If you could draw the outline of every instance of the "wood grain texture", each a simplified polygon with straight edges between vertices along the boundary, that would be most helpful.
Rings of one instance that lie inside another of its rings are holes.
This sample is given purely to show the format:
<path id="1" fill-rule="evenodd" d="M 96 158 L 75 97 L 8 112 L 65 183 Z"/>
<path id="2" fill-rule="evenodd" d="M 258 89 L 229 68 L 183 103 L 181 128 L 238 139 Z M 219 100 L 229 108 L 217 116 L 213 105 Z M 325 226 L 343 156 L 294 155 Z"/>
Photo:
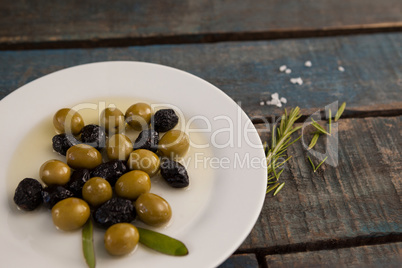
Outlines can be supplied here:
<path id="1" fill-rule="evenodd" d="M 350 248 L 346 248 L 330 250 L 325 250 L 287 254 L 278 255 L 280 254 L 266 256 L 266 260 L 268 267 L 350 267 L 383 267 L 396 268 L 401 266 L 402 260 L 402 243 L 392 243 L 390 244 L 365 246 Z"/>
<path id="2" fill-rule="evenodd" d="M 91 62 L 117 60 L 145 61 L 162 64 L 178 68 L 196 75 L 214 84 L 239 103 L 249 116 L 255 120 L 262 117 L 281 114 L 283 109 L 270 105 L 260 106 L 260 102 L 270 100 L 271 94 L 276 92 L 287 99 L 287 104 L 283 107 L 292 107 L 299 106 L 304 109 L 304 114 L 310 114 L 335 101 L 347 102 L 347 113 L 357 116 L 355 112 L 396 110 L 400 112 L 402 108 L 402 71 L 400 63 L 402 59 L 402 34 L 398 33 L 310 39 L 301 39 L 249 42 L 232 42 L 198 45 L 172 45 L 100 49 L 70 49 L 52 50 L 0 51 L 0 99 L 24 84 L 44 75 L 68 67 Z M 301 77 L 304 81 L 303 85 L 291 84 L 290 78 Z M 287 65 L 292 71 L 291 75 L 278 71 L 281 65 Z M 306 60 L 312 61 L 312 67 L 303 66 Z M 337 66 L 343 66 L 346 71 L 340 72 Z"/>
<path id="3" fill-rule="evenodd" d="M 332 139 L 321 136 L 312 151 L 328 155 L 326 161 L 315 174 L 307 158 L 309 154 L 316 166 L 324 156 L 320 159 L 307 152 L 302 142 L 297 142 L 288 149 L 290 158 L 281 179 L 287 184 L 275 198 L 268 194 L 260 216 L 253 230 L 240 248 L 240 252 L 247 252 L 251 250 L 261 250 L 268 254 L 351 246 L 366 244 L 402 241 L 402 208 L 401 204 L 402 190 L 402 139 L 402 117 L 384 118 L 342 119 L 332 126 Z M 308 146 L 312 131 L 311 126 L 305 128 L 303 138 Z M 267 134 L 260 129 L 261 137 L 265 140 Z"/>
<path id="4" fill-rule="evenodd" d="M 218 267 L 220 268 L 258 268 L 259 266 L 255 254 L 235 254 L 237 255 L 233 255 Z"/>
<path id="5" fill-rule="evenodd" d="M 124 0 L 112 1 L 101 0 L 93 1 L 50 1 L 2 0 L 0 4 L 0 43 L 32 43 L 82 40 L 107 40 L 131 38 L 174 37 L 194 42 L 205 41 L 221 34 L 232 40 L 251 33 L 268 38 L 272 35 L 281 37 L 280 32 L 294 33 L 306 31 L 319 31 L 323 32 L 336 29 L 356 29 L 402 27 L 401 4 L 399 0 L 358 0 L 354 1 L 342 0 L 327 0 L 317 1 L 313 0 L 297 1 L 267 0 L 243 1 L 245 0 L 223 1 L 204 0 L 200 1 L 137 1 Z"/>

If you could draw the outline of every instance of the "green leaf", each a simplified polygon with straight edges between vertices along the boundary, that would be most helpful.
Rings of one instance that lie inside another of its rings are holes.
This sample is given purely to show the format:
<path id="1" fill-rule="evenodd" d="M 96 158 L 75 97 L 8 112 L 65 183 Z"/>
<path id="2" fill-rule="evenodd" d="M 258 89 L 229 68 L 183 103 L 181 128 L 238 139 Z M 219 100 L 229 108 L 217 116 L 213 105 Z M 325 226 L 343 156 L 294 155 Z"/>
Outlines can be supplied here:
<path id="1" fill-rule="evenodd" d="M 96 264 L 94 249 L 93 244 L 93 225 L 91 219 L 88 219 L 82 230 L 82 244 L 83 252 L 87 265 L 91 268 L 95 268 Z"/>
<path id="2" fill-rule="evenodd" d="M 180 241 L 166 235 L 150 230 L 142 228 L 137 227 L 140 236 L 139 241 L 142 244 L 150 248 L 160 252 L 168 255 L 179 256 L 184 256 L 188 254 L 188 250 L 186 246 Z"/>
<path id="3" fill-rule="evenodd" d="M 341 106 L 338 110 L 335 116 L 334 121 L 340 120 L 339 119 L 343 113 L 346 106 L 346 102 L 343 102 Z"/>
<path id="4" fill-rule="evenodd" d="M 318 133 L 314 134 L 314 135 L 307 150 L 309 150 L 313 148 L 317 142 L 320 135 L 321 134 Z"/>

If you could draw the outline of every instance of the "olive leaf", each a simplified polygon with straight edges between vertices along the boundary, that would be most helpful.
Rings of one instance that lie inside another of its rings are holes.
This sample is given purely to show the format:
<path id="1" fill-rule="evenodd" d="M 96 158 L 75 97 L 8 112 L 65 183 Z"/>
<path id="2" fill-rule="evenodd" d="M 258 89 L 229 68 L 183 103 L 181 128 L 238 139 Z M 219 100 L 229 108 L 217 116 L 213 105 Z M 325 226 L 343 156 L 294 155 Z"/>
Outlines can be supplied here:
<path id="1" fill-rule="evenodd" d="M 86 262 L 87 263 L 89 268 L 95 268 L 96 265 L 95 256 L 93 244 L 93 225 L 91 219 L 88 219 L 82 230 L 82 242 L 83 252 Z"/>
<path id="2" fill-rule="evenodd" d="M 188 254 L 188 250 L 186 246 L 180 241 L 166 235 L 147 229 L 137 227 L 140 236 L 139 241 L 142 244 L 150 248 L 165 254 L 176 256 L 184 256 Z"/>

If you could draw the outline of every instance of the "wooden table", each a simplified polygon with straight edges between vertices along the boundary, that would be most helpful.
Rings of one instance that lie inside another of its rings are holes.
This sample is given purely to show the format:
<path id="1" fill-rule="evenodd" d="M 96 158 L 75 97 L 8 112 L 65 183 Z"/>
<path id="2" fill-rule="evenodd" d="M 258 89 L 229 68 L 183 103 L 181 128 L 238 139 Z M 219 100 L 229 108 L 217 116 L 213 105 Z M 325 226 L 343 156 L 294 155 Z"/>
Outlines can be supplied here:
<path id="1" fill-rule="evenodd" d="M 338 165 L 334 167 L 324 164 L 315 174 L 307 160 L 308 153 L 301 143 L 294 144 L 287 152 L 292 156 L 281 178 L 287 184 L 275 198 L 268 194 L 260 216 L 251 233 L 240 247 L 221 267 L 362 266 L 400 267 L 402 260 L 402 157 L 401 119 L 402 111 L 402 2 L 398 0 L 317 0 L 294 1 L 287 0 L 179 1 L 173 4 L 166 1 L 70 1 L 34 1 L 2 0 L 0 6 L 0 99 L 26 83 L 51 72 L 83 63 L 113 60 L 129 60 L 153 62 L 178 68 L 199 76 L 217 86 L 241 105 L 259 130 L 264 128 L 263 119 L 281 115 L 284 109 L 270 105 L 260 105 L 261 101 L 268 101 L 275 92 L 287 99 L 286 108 L 301 107 L 304 116 L 300 123 L 313 113 L 336 101 L 348 103 L 343 117 L 338 122 Z M 325 152 L 325 139 L 319 139 L 316 149 Z M 303 85 L 290 83 L 290 78 L 302 77 Z M 278 70 L 284 64 L 293 72 L 287 74 Z M 268 135 L 262 131 L 261 140 L 268 140 Z M 305 67 L 305 61 L 311 61 L 312 67 Z"/>

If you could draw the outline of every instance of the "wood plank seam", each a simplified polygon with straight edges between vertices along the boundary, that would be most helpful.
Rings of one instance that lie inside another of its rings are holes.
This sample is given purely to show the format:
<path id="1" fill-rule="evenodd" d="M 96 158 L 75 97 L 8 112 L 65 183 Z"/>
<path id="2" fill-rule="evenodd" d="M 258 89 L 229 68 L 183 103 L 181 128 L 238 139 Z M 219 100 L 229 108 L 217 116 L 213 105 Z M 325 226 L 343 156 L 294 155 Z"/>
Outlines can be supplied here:
<path id="1" fill-rule="evenodd" d="M 356 237 L 345 239 L 334 239 L 319 241 L 312 243 L 303 243 L 293 244 L 281 246 L 276 246 L 265 248 L 257 248 L 246 250 L 238 250 L 233 254 L 246 254 L 253 253 L 257 255 L 257 259 L 262 256 L 278 254 L 283 254 L 300 252 L 315 251 L 330 249 L 350 248 L 354 247 L 372 245 L 390 244 L 391 243 L 402 242 L 402 233 L 378 234 L 372 234 L 369 236 L 364 236 Z"/>
<path id="2" fill-rule="evenodd" d="M 402 107 L 401 109 L 379 110 L 362 111 L 354 110 L 349 110 L 345 109 L 341 119 L 354 119 L 358 118 L 381 117 L 397 117 L 402 115 Z M 281 117 L 270 116 L 266 116 L 263 121 L 261 118 L 251 118 L 252 123 L 256 125 L 258 124 L 273 123 Z M 302 123 L 306 121 L 312 114 L 303 114 L 295 123 Z M 325 111 L 323 108 L 320 112 L 320 116 L 323 120 L 325 117 Z M 334 113 L 333 116 L 334 118 Z"/>
<path id="3" fill-rule="evenodd" d="M 40 49 L 100 48 L 105 47 L 111 48 L 114 47 L 120 47 L 139 46 L 175 44 L 191 44 L 242 41 L 256 41 L 285 39 L 308 38 L 343 36 L 362 34 L 388 33 L 397 32 L 402 32 L 402 22 L 400 23 L 386 23 L 361 26 L 357 25 L 344 28 L 300 29 L 279 30 L 255 32 L 234 32 L 189 34 L 139 37 L 103 38 L 94 38 L 82 40 L 62 40 L 34 42 L 18 41 L 11 38 L 4 37 L 0 38 L 0 50 L 17 50 Z"/>

